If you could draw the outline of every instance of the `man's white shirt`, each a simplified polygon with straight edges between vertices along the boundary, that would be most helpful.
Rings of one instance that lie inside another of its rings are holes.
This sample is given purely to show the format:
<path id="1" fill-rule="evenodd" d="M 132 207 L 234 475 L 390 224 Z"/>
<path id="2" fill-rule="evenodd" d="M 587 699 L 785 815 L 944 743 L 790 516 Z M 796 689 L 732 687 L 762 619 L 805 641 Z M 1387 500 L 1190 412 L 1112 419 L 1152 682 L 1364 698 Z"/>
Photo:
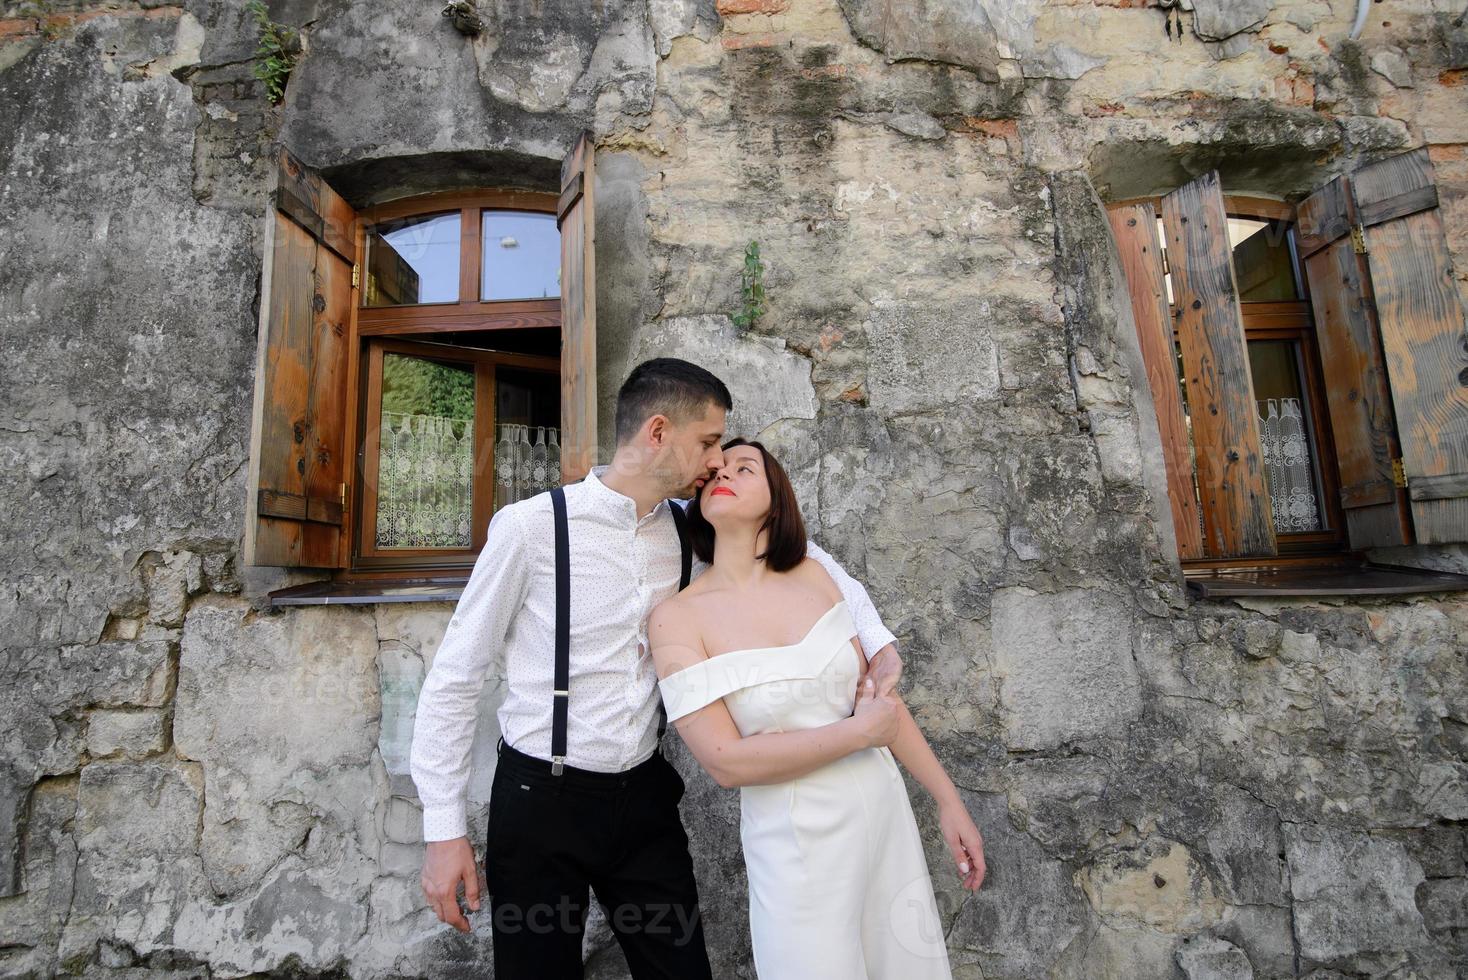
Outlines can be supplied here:
<path id="1" fill-rule="evenodd" d="M 550 760 L 555 617 L 554 526 L 550 495 L 545 493 L 499 508 L 490 521 L 486 540 L 428 672 L 418 699 L 409 766 L 422 803 L 425 842 L 466 836 L 466 796 L 478 703 L 489 666 L 501 651 L 507 692 L 497 716 L 503 740 L 517 751 Z M 598 466 L 582 481 L 565 486 L 570 545 L 571 599 L 571 652 L 566 765 L 601 772 L 621 772 L 648 759 L 656 749 L 660 694 L 646 636 L 646 618 L 657 604 L 678 590 L 682 549 L 666 499 L 639 520 L 633 500 L 600 482 L 607 466 Z M 810 541 L 807 554 L 821 562 L 842 590 L 868 658 L 895 639 L 882 623 L 862 585 L 844 572 L 831 556 Z M 709 567 L 694 556 L 693 578 Z"/>

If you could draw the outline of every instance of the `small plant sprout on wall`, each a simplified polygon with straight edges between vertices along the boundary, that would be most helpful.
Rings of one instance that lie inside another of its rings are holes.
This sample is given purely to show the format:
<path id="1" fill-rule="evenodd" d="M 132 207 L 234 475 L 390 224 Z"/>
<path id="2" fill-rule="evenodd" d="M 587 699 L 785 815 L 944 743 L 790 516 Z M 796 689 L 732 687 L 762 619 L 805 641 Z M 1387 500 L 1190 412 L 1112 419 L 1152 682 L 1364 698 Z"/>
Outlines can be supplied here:
<path id="1" fill-rule="evenodd" d="M 300 37 L 297 31 L 271 20 L 264 0 L 249 0 L 246 10 L 256 19 L 259 30 L 259 44 L 255 53 L 254 76 L 265 84 L 267 97 L 272 104 L 278 104 L 283 100 L 285 86 L 297 59 L 300 49 Z"/>
<path id="2" fill-rule="evenodd" d="M 761 262 L 758 241 L 751 241 L 745 250 L 741 278 L 741 308 L 731 316 L 734 323 L 740 330 L 748 330 L 765 311 L 764 264 Z"/>

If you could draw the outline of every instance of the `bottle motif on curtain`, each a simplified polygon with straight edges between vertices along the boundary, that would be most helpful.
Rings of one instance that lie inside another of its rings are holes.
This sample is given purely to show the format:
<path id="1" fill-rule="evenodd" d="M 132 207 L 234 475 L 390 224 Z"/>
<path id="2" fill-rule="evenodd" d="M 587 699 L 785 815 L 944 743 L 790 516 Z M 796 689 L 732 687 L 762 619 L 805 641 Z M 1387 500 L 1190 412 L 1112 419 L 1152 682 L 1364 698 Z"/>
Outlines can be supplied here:
<path id="1" fill-rule="evenodd" d="M 550 487 L 547 478 L 547 455 L 545 439 L 546 434 L 544 426 L 538 426 L 536 430 L 536 437 L 530 454 L 531 466 L 530 493 L 537 493 Z"/>
<path id="2" fill-rule="evenodd" d="M 516 469 L 515 500 L 523 500 L 534 492 L 531 478 L 532 454 L 532 447 L 529 440 L 529 425 L 518 425 L 515 446 L 515 463 Z"/>

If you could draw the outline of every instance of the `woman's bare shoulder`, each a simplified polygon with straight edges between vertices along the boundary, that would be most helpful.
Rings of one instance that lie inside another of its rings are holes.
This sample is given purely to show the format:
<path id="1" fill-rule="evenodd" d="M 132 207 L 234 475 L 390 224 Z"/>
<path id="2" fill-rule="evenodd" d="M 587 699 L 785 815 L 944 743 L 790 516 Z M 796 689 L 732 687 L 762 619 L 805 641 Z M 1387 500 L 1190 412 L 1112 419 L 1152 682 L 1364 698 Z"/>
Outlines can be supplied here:
<path id="1" fill-rule="evenodd" d="M 684 593 L 676 593 L 657 604 L 649 614 L 647 626 L 648 642 L 658 676 L 664 677 L 708 657 L 693 602 Z"/>
<path id="2" fill-rule="evenodd" d="M 834 580 L 829 573 L 819 561 L 806 555 L 788 574 L 795 576 L 796 580 L 809 587 L 817 590 L 832 603 L 840 601 L 844 596 Z"/>
<path id="3" fill-rule="evenodd" d="M 650 612 L 648 618 L 648 629 L 650 634 L 656 631 L 662 632 L 679 631 L 687 628 L 693 624 L 692 605 L 686 592 L 679 592 L 669 596 L 655 605 Z"/>

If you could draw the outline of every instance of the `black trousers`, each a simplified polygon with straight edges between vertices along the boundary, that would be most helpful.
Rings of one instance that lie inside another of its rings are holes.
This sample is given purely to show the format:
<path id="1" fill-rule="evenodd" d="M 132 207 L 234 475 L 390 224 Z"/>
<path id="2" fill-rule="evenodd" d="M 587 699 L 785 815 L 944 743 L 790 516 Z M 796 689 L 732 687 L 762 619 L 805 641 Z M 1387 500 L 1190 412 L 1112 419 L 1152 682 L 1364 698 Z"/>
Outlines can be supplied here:
<path id="1" fill-rule="evenodd" d="M 559 777 L 550 773 L 550 763 L 519 752 L 501 741 L 491 795 L 485 866 L 491 916 L 496 980 L 580 980 L 582 976 L 582 939 L 589 906 L 588 886 L 595 892 L 636 980 L 712 980 L 687 837 L 677 809 L 685 788 L 680 775 L 660 753 L 624 773 L 598 773 L 567 766 Z"/>

